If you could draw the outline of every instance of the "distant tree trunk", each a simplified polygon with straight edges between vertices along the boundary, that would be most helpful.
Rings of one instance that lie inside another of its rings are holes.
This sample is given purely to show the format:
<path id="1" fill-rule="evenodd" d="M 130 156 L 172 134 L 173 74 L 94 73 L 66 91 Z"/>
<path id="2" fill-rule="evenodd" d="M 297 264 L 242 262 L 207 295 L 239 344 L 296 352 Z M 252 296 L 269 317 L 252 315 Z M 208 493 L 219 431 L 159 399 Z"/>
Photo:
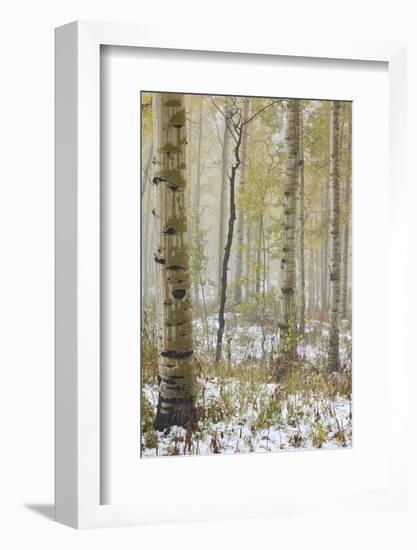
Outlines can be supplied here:
<path id="1" fill-rule="evenodd" d="M 199 120 L 198 141 L 197 150 L 196 173 L 194 200 L 194 218 L 195 222 L 194 227 L 194 239 L 200 239 L 200 194 L 201 172 L 201 159 L 202 137 L 203 119 L 202 112 L 202 100 L 200 97 Z M 194 297 L 195 303 L 199 303 L 199 282 L 201 279 L 201 273 L 198 273 L 194 285 Z"/>
<path id="2" fill-rule="evenodd" d="M 224 256 L 225 246 L 225 223 L 227 203 L 228 170 L 228 166 L 230 143 L 231 134 L 228 128 L 228 118 L 230 110 L 230 98 L 227 96 L 224 103 L 225 125 L 224 130 L 222 154 L 222 169 L 221 178 L 220 201 L 220 212 L 218 246 L 218 275 L 217 279 L 218 297 L 220 302 L 221 296 L 222 282 L 223 266 L 222 261 Z"/>
<path id="3" fill-rule="evenodd" d="M 351 189 L 351 148 L 352 144 L 351 141 L 352 137 L 351 132 L 351 119 L 348 123 L 347 142 L 347 152 L 348 162 L 346 179 L 345 198 L 344 196 L 345 208 L 345 216 L 343 246 L 342 273 L 342 299 L 341 316 L 343 320 L 348 318 L 347 300 L 348 294 L 348 282 L 350 246 L 350 224 L 349 220 Z"/>
<path id="4" fill-rule="evenodd" d="M 225 323 L 224 315 L 225 311 L 227 287 L 228 275 L 228 267 L 233 239 L 234 225 L 236 219 L 235 188 L 236 175 L 241 163 L 240 151 L 243 134 L 243 126 L 241 122 L 239 126 L 234 128 L 236 135 L 236 141 L 234 149 L 234 163 L 232 166 L 230 175 L 228 176 L 230 193 L 229 202 L 229 217 L 227 238 L 222 267 L 221 291 L 220 298 L 219 317 L 218 326 L 216 350 L 215 362 L 218 363 L 221 359 L 223 338 Z M 226 118 L 226 126 L 231 122 Z"/>
<path id="5" fill-rule="evenodd" d="M 305 330 L 305 268 L 304 245 L 304 173 L 303 130 L 303 105 L 300 100 L 299 111 L 299 190 L 299 230 L 300 234 L 299 241 L 299 261 L 300 283 L 299 296 L 300 294 L 299 334 L 303 337 Z"/>
<path id="6" fill-rule="evenodd" d="M 322 243 L 322 251 L 321 258 L 322 262 L 321 293 L 321 321 L 327 321 L 328 317 L 328 305 L 327 296 L 328 292 L 327 287 L 327 270 L 328 272 L 327 264 L 328 260 L 327 253 L 327 238 L 326 241 Z"/>
<path id="7" fill-rule="evenodd" d="M 235 267 L 235 278 L 236 284 L 234 296 L 234 303 L 239 304 L 242 300 L 243 257 L 244 235 L 245 216 L 241 206 L 239 207 L 237 215 L 237 243 Z M 245 190 L 247 165 L 248 134 L 249 128 L 247 125 L 243 130 L 242 145 L 242 159 L 241 174 L 239 188 L 239 194 L 242 199 Z M 243 109 L 243 120 L 247 120 L 249 117 L 250 103 L 250 98 L 245 98 Z"/>
<path id="8" fill-rule="evenodd" d="M 296 354 L 296 336 L 295 301 L 296 279 L 296 202 L 298 171 L 298 147 L 297 130 L 299 118 L 298 113 L 298 101 L 290 99 L 288 103 L 288 116 L 286 134 L 287 151 L 286 156 L 286 167 L 283 202 L 283 216 L 281 236 L 282 243 L 281 276 L 282 317 L 281 324 L 281 348 L 284 355 L 288 358 L 294 358 Z"/>
<path id="9" fill-rule="evenodd" d="M 314 250 L 310 248 L 309 255 L 309 263 L 308 267 L 309 275 L 308 277 L 309 281 L 308 289 L 309 287 L 309 299 L 308 303 L 309 315 L 311 319 L 314 319 L 315 314 L 314 310 L 315 292 L 314 269 Z"/>
<path id="10" fill-rule="evenodd" d="M 149 222 L 151 195 L 151 191 L 149 185 L 145 189 L 144 195 L 141 197 L 142 209 L 142 225 L 141 229 L 142 255 L 142 296 L 143 306 L 147 307 L 149 300 L 149 273 L 150 247 Z"/>
<path id="11" fill-rule="evenodd" d="M 207 308 L 205 294 L 204 285 L 201 278 L 201 271 L 200 274 L 200 284 L 202 297 L 203 311 L 204 320 L 206 332 L 206 336 L 207 352 L 209 352 L 210 348 L 210 336 L 208 320 Z"/>
<path id="12" fill-rule="evenodd" d="M 245 261 L 245 302 L 249 302 L 250 297 L 251 279 L 250 261 L 251 249 L 251 229 L 248 222 L 246 230 L 246 238 Z"/>
<path id="13" fill-rule="evenodd" d="M 153 153 L 153 145 L 151 141 L 147 158 L 145 165 L 142 168 L 141 194 L 142 228 L 142 252 L 142 298 L 144 307 L 148 306 L 149 298 L 149 259 L 150 253 L 149 246 L 150 240 L 148 232 L 149 228 L 149 214 L 150 210 L 149 205 L 151 196 L 151 192 L 149 183 L 151 180 L 151 173 Z"/>
<path id="14" fill-rule="evenodd" d="M 258 295 L 260 292 L 261 286 L 260 282 L 261 276 L 261 269 L 262 241 L 263 227 L 264 219 L 263 214 L 261 214 L 258 227 L 258 234 L 256 246 L 256 255 L 255 278 L 255 293 Z"/>
<path id="15" fill-rule="evenodd" d="M 331 193 L 330 210 L 330 235 L 331 245 L 330 258 L 331 262 L 330 275 L 330 326 L 329 341 L 328 366 L 333 372 L 339 369 L 339 326 L 340 304 L 341 262 L 340 237 L 340 172 L 339 163 L 340 149 L 339 145 L 340 133 L 340 103 L 337 101 L 333 101 L 331 106 L 330 125 L 330 189 Z"/>
<path id="16" fill-rule="evenodd" d="M 155 424 L 156 429 L 161 430 L 177 425 L 187 427 L 195 422 L 195 390 L 193 364 L 192 310 L 190 284 L 186 197 L 186 124 L 184 94 L 154 93 L 153 98 L 154 128 L 155 141 L 154 160 L 155 171 L 153 181 L 155 192 L 155 211 L 157 246 L 155 253 L 158 275 L 159 344 L 158 359 L 159 396 Z"/>
<path id="17" fill-rule="evenodd" d="M 322 314 L 321 318 L 323 322 L 328 320 L 328 274 L 329 270 L 328 265 L 328 234 L 329 230 L 328 225 L 328 181 L 322 181 L 321 190 L 322 190 L 321 213 L 324 236 L 322 246 L 322 267 L 321 290 L 321 310 Z"/>
<path id="18" fill-rule="evenodd" d="M 314 271 L 315 275 L 315 309 L 316 319 L 320 318 L 319 317 L 320 309 L 320 295 L 319 297 L 320 291 L 320 259 L 319 254 L 316 250 L 315 255 Z"/>
<path id="19" fill-rule="evenodd" d="M 193 165 L 193 152 L 194 148 L 193 137 L 193 127 L 192 123 L 194 115 L 192 104 L 190 104 L 189 109 L 188 116 L 191 122 L 187 125 L 187 129 L 186 133 L 187 137 L 187 183 L 188 181 L 186 196 L 186 200 L 187 208 L 191 208 L 192 204 L 192 192 L 194 188 L 192 169 Z M 192 231 L 194 227 L 190 227 L 190 234 Z M 191 233 L 190 235 L 191 239 L 192 237 Z"/>
<path id="20" fill-rule="evenodd" d="M 268 235 L 266 239 L 266 290 L 269 291 L 271 287 L 271 260 L 270 243 L 271 243 L 270 239 L 270 235 Z"/>
<path id="21" fill-rule="evenodd" d="M 262 264 L 263 268 L 262 277 L 262 319 L 261 323 L 262 339 L 261 345 L 262 355 L 262 361 L 264 360 L 266 335 L 265 330 L 266 304 L 266 279 L 267 275 L 266 256 L 266 245 L 264 225 L 262 222 Z"/>

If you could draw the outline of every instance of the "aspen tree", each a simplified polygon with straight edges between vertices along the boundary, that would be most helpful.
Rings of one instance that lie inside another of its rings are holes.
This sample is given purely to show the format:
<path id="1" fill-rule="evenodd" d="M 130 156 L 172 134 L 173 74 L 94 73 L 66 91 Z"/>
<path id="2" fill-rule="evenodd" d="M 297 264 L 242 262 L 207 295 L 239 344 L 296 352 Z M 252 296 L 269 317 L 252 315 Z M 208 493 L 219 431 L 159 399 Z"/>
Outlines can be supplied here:
<path id="1" fill-rule="evenodd" d="M 244 236 L 245 216 L 241 204 L 237 214 L 237 239 L 236 262 L 235 276 L 236 282 L 234 300 L 236 304 L 240 303 L 242 300 L 243 256 Z M 243 129 L 242 146 L 242 158 L 241 175 L 239 185 L 239 193 L 241 199 L 245 189 L 247 168 L 248 136 L 249 127 L 247 126 Z M 243 120 L 247 120 L 249 118 L 250 106 L 250 99 L 245 97 L 243 108 Z"/>
<path id="2" fill-rule="evenodd" d="M 281 296 L 282 306 L 281 333 L 281 348 L 285 356 L 292 358 L 296 356 L 296 324 L 295 313 L 296 269 L 296 200 L 298 177 L 298 168 L 299 156 L 298 145 L 299 106 L 297 100 L 288 99 L 286 138 L 287 152 L 283 199 L 283 214 L 281 230 L 282 249 L 281 260 Z"/>
<path id="3" fill-rule="evenodd" d="M 159 344 L 158 349 L 158 368 L 159 394 L 155 426 L 160 431 L 175 425 L 187 427 L 195 422 L 195 386 L 193 366 L 193 344 L 188 240 L 186 164 L 186 126 L 184 94 L 154 93 L 153 98 L 154 136 L 154 171 L 153 184 L 155 195 L 155 214 L 157 247 L 155 253 L 155 260 L 157 267 Z"/>
<path id="4" fill-rule="evenodd" d="M 339 369 L 339 323 L 341 288 L 341 263 L 340 230 L 340 146 L 339 142 L 340 136 L 340 102 L 334 100 L 331 105 L 330 120 L 330 171 L 329 175 L 330 191 L 330 326 L 329 339 L 328 366 L 330 370 L 335 371 Z"/>
<path id="5" fill-rule="evenodd" d="M 321 317 L 322 321 L 328 321 L 328 285 L 329 287 L 328 275 L 329 271 L 328 264 L 328 237 L 329 231 L 328 226 L 329 222 L 328 217 L 328 195 L 329 185 L 327 177 L 325 180 L 321 182 L 321 222 L 324 228 L 323 233 L 323 241 L 321 247 L 321 268 L 322 272 L 321 283 Z"/>
<path id="6" fill-rule="evenodd" d="M 224 128 L 222 154 L 222 169 L 220 182 L 221 186 L 219 197 L 219 217 L 218 250 L 218 268 L 217 283 L 218 297 L 220 302 L 221 297 L 223 268 L 223 259 L 225 247 L 226 212 L 227 210 L 227 193 L 229 184 L 228 169 L 231 134 L 228 125 L 228 121 L 230 114 L 231 98 L 226 95 L 224 102 Z"/>
<path id="7" fill-rule="evenodd" d="M 300 290 L 299 288 L 300 311 L 299 316 L 299 332 L 303 337 L 305 330 L 305 267 L 304 244 L 304 174 L 303 129 L 303 105 L 300 99 L 299 106 L 299 124 L 298 131 L 299 163 L 299 179 L 298 183 L 299 189 L 299 268 Z"/>
<path id="8" fill-rule="evenodd" d="M 196 167 L 196 174 L 194 196 L 194 239 L 200 239 L 200 206 L 201 184 L 201 159 L 202 141 L 203 119 L 203 101 L 200 96 L 199 114 L 198 141 Z M 196 305 L 199 301 L 199 285 L 198 278 L 202 276 L 200 272 L 194 284 L 194 301 Z"/>
<path id="9" fill-rule="evenodd" d="M 345 194 L 344 198 L 346 215 L 345 217 L 343 243 L 342 276 L 342 280 L 341 317 L 346 320 L 348 316 L 348 310 L 347 306 L 348 300 L 348 284 L 350 245 L 350 217 L 351 185 L 351 156 L 352 138 L 351 115 L 350 109 L 348 109 L 348 118 L 347 141 L 346 149 L 347 157 L 347 168 Z"/>

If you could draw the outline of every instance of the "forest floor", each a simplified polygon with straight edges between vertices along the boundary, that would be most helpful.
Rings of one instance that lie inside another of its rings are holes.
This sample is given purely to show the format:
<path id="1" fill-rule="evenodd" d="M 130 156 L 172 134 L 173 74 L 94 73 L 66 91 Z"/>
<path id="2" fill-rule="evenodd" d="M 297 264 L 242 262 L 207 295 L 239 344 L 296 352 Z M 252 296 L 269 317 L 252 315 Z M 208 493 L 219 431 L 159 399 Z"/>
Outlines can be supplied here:
<path id="1" fill-rule="evenodd" d="M 216 323 L 214 317 L 205 325 L 197 322 L 193 330 L 197 349 L 203 350 L 195 356 L 197 379 L 197 403 L 198 426 L 191 432 L 176 426 L 167 432 L 156 432 L 153 427 L 158 397 L 156 351 L 143 345 L 141 417 L 141 451 L 143 457 L 200 454 L 222 454 L 310 449 L 332 449 L 352 446 L 352 416 L 351 337 L 348 323 L 342 323 L 340 342 L 341 371 L 333 374 L 326 368 L 328 325 L 317 321 L 307 323 L 305 338 L 298 345 L 298 359 L 291 367 L 286 375 L 277 380 L 277 334 L 264 334 L 260 327 L 254 324 L 243 326 L 237 323 L 229 327 L 226 337 L 225 360 L 217 365 L 206 359 L 214 342 Z"/>

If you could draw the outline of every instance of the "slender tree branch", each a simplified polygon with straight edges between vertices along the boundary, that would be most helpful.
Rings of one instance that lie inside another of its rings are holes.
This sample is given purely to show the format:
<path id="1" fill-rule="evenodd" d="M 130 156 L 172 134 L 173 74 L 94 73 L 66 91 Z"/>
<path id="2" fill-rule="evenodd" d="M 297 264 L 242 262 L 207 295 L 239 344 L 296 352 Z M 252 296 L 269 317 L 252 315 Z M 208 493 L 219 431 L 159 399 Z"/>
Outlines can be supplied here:
<path id="1" fill-rule="evenodd" d="M 242 126 L 243 126 L 249 123 L 257 116 L 267 109 L 275 104 L 276 104 L 283 100 L 276 100 L 265 106 L 255 113 L 248 119 L 247 120 L 242 122 Z"/>

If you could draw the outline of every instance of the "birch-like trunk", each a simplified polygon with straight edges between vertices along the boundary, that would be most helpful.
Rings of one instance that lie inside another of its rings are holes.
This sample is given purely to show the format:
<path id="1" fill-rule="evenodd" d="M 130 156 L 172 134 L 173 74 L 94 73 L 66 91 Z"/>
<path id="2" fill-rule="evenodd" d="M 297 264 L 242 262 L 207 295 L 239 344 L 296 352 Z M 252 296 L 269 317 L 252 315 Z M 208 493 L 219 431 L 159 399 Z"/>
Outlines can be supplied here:
<path id="1" fill-rule="evenodd" d="M 149 273 L 150 257 L 152 252 L 150 243 L 151 239 L 151 232 L 149 231 L 151 224 L 149 218 L 150 218 L 152 190 L 148 184 L 141 199 L 142 209 L 142 234 L 141 238 L 142 246 L 142 299 L 143 307 L 147 308 L 149 301 Z"/>
<path id="2" fill-rule="evenodd" d="M 188 241 L 186 165 L 186 126 L 184 96 L 182 94 L 154 93 L 153 98 L 154 136 L 154 168 L 155 212 L 157 247 L 155 252 L 158 280 L 158 313 L 159 335 L 158 364 L 159 395 L 155 425 L 156 429 L 161 430 L 177 425 L 187 427 L 195 422 L 195 390 L 193 364 L 193 344 Z"/>
<path id="3" fill-rule="evenodd" d="M 152 195 L 152 191 L 150 183 L 152 176 L 151 172 L 152 168 L 153 148 L 153 143 L 151 142 L 145 166 L 142 170 L 141 193 L 141 200 L 143 217 L 142 220 L 142 252 L 142 294 L 143 306 L 147 307 L 149 300 L 149 258 L 151 254 L 149 226 L 150 226 L 150 204 Z"/>
<path id="4" fill-rule="evenodd" d="M 251 229 L 249 224 L 247 224 L 246 233 L 246 237 L 245 260 L 245 301 L 248 303 L 250 299 L 251 283 L 251 271 L 250 267 L 251 247 Z"/>
<path id="5" fill-rule="evenodd" d="M 258 232 L 256 246 L 256 255 L 255 278 L 255 292 L 257 295 L 260 293 L 261 285 L 261 272 L 262 250 L 262 238 L 264 218 L 263 213 L 261 213 L 260 218 L 258 222 Z"/>
<path id="6" fill-rule="evenodd" d="M 346 213 L 344 228 L 342 270 L 342 298 L 341 315 L 342 319 L 348 319 L 348 306 L 347 308 L 348 300 L 349 267 L 350 245 L 350 216 L 349 218 L 351 195 L 351 158 L 352 136 L 351 120 L 348 121 L 347 142 L 346 148 L 348 161 L 347 166 L 346 184 L 344 201 L 345 203 L 345 215 Z"/>
<path id="7" fill-rule="evenodd" d="M 281 269 L 281 287 L 282 317 L 280 325 L 281 331 L 281 350 L 286 357 L 293 359 L 296 355 L 296 313 L 295 302 L 296 280 L 296 201 L 298 177 L 298 162 L 299 158 L 298 145 L 298 137 L 299 109 L 297 100 L 288 99 L 286 139 L 287 148 L 283 203 L 283 216 L 281 234 L 282 246 Z"/>
<path id="8" fill-rule="evenodd" d="M 148 157 L 147 155 L 147 160 L 144 166 L 142 166 L 141 197 L 143 198 L 144 195 L 151 178 L 151 172 L 153 153 L 153 143 L 151 142 L 149 146 Z"/>
<path id="9" fill-rule="evenodd" d="M 305 267 L 304 244 L 304 154 L 303 149 L 304 145 L 303 130 L 303 105 L 300 100 L 299 109 L 299 144 L 298 142 L 299 150 L 299 279 L 300 283 L 299 294 L 300 309 L 299 316 L 299 332 L 302 337 L 305 331 Z"/>
<path id="10" fill-rule="evenodd" d="M 329 270 L 328 265 L 328 235 L 329 231 L 328 226 L 328 191 L 329 185 L 327 179 L 321 183 L 322 198 L 321 203 L 321 221 L 322 219 L 324 237 L 321 249 L 322 272 L 321 283 L 321 317 L 322 321 L 328 321 L 328 274 Z"/>
<path id="11" fill-rule="evenodd" d="M 226 224 L 225 222 L 227 206 L 227 193 L 229 181 L 228 178 L 228 167 L 230 143 L 231 136 L 227 121 L 229 116 L 230 108 L 230 98 L 226 96 L 224 103 L 225 125 L 224 129 L 222 155 L 222 167 L 219 211 L 220 213 L 218 240 L 218 274 L 217 278 L 218 298 L 220 302 L 221 296 L 222 285 L 223 265 L 223 259 L 225 247 L 225 230 Z"/>
<path id="12" fill-rule="evenodd" d="M 330 172 L 329 176 L 330 188 L 330 326 L 329 339 L 328 366 L 330 370 L 335 371 L 339 369 L 339 323 L 341 288 L 341 259 L 340 226 L 340 148 L 339 140 L 340 138 L 340 103 L 337 101 L 333 101 L 331 106 L 330 123 Z"/>
<path id="13" fill-rule="evenodd" d="M 309 315 L 311 319 L 314 319 L 315 314 L 314 309 L 315 290 L 314 271 L 314 253 L 313 249 L 310 249 L 309 254 L 309 266 L 308 270 L 309 274 L 308 276 L 309 282 L 309 304 L 308 302 Z"/>
<path id="14" fill-rule="evenodd" d="M 202 100 L 200 97 L 199 118 L 198 145 L 197 148 L 196 177 L 195 183 L 194 202 L 193 206 L 194 208 L 194 218 L 195 222 L 194 227 L 194 239 L 200 239 L 200 194 L 201 172 L 201 160 L 202 138 L 203 121 Z M 201 278 L 201 273 L 198 273 L 194 285 L 194 299 L 195 303 L 199 303 L 199 282 Z M 201 257 L 199 260 L 199 265 L 201 262 Z"/>
<path id="15" fill-rule="evenodd" d="M 243 274 L 243 258 L 244 236 L 245 216 L 241 204 L 237 213 L 237 246 L 235 258 L 235 278 L 236 284 L 234 296 L 234 300 L 235 304 L 239 304 L 242 300 Z M 246 179 L 247 163 L 248 136 L 249 125 L 243 128 L 242 147 L 241 146 L 242 155 L 241 175 L 239 186 L 239 194 L 241 200 L 245 190 Z M 250 99 L 245 97 L 243 108 L 243 121 L 248 120 L 250 109 Z"/>

